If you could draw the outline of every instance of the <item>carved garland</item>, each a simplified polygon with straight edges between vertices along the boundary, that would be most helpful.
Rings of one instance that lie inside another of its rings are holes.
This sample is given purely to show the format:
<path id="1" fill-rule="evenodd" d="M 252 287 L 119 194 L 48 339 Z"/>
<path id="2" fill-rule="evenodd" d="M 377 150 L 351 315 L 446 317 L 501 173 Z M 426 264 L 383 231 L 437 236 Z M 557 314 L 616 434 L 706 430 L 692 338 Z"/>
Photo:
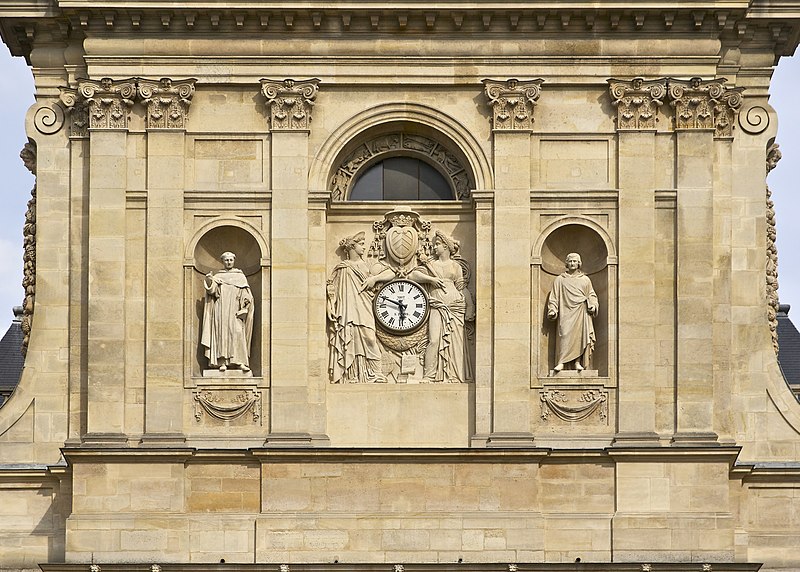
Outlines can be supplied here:
<path id="1" fill-rule="evenodd" d="M 766 287 L 769 326 L 774 350 L 777 356 L 779 349 L 777 325 L 778 327 L 777 315 L 779 307 L 778 284 L 778 259 L 776 241 L 776 221 L 774 203 L 771 198 L 771 191 L 766 184 L 767 240 Z M 775 168 L 782 156 L 778 145 L 773 143 L 768 149 L 766 160 L 766 169 L 767 175 Z"/>
<path id="2" fill-rule="evenodd" d="M 205 389 L 194 392 L 195 410 L 195 417 L 197 422 L 201 422 L 204 412 L 213 418 L 222 421 L 232 421 L 251 411 L 253 423 L 257 423 L 261 415 L 261 394 L 256 390 L 238 390 L 233 396 L 232 402 L 221 399 L 232 391 L 226 390 L 214 391 Z"/>
<path id="3" fill-rule="evenodd" d="M 345 200 L 358 171 L 368 163 L 372 164 L 385 154 L 396 154 L 401 151 L 404 155 L 416 156 L 436 163 L 449 179 L 457 200 L 467 199 L 470 195 L 470 181 L 467 169 L 458 158 L 440 143 L 424 136 L 401 133 L 393 133 L 376 137 L 362 144 L 342 162 L 331 180 L 330 189 L 332 200 L 340 201 Z"/>
<path id="4" fill-rule="evenodd" d="M 600 390 L 578 390 L 577 405 L 568 405 L 568 396 L 566 390 L 552 389 L 540 390 L 541 412 L 542 420 L 547 421 L 552 413 L 562 420 L 570 422 L 579 422 L 585 420 L 597 411 L 600 419 L 604 422 L 607 418 L 607 402 L 608 392 Z"/>
<path id="5" fill-rule="evenodd" d="M 22 285 L 24 290 L 23 311 L 21 326 L 23 337 L 21 350 L 22 354 L 26 355 L 29 343 L 35 303 L 36 281 L 36 181 L 31 191 L 31 197 L 27 204 L 23 229 L 23 276 Z M 28 140 L 19 155 L 25 166 L 35 177 L 37 173 L 37 151 L 35 142 Z"/>

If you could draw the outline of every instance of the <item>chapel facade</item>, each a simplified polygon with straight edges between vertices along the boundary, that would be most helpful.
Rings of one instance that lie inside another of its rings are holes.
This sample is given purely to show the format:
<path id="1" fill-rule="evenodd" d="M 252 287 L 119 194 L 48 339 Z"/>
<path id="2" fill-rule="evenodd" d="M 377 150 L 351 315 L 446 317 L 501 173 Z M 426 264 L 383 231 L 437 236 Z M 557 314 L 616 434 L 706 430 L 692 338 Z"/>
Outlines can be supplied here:
<path id="1" fill-rule="evenodd" d="M 36 101 L 25 118 L 29 141 L 21 156 L 37 178 L 25 222 L 24 370 L 17 390 L 0 411 L 0 569 L 89 570 L 328 570 L 334 566 L 373 571 L 612 569 L 649 572 L 800 570 L 800 406 L 781 376 L 775 346 L 777 301 L 774 215 L 764 177 L 777 161 L 777 116 L 768 103 L 770 77 L 779 57 L 793 54 L 800 37 L 800 3 L 792 1 L 622 2 L 339 2 L 21 0 L 0 6 L 0 34 L 14 55 L 26 57 L 35 79 Z"/>

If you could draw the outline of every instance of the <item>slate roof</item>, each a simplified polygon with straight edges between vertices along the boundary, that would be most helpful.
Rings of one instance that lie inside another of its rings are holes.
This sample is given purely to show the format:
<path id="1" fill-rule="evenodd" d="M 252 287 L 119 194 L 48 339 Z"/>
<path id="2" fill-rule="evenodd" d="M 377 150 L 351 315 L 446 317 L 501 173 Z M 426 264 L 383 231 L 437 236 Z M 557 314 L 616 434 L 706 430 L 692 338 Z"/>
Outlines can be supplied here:
<path id="1" fill-rule="evenodd" d="M 800 333 L 790 319 L 789 316 L 790 305 L 786 304 L 780 304 L 777 316 L 777 326 L 779 347 L 778 358 L 780 367 L 787 382 L 800 399 Z"/>
<path id="2" fill-rule="evenodd" d="M 19 381 L 23 367 L 24 361 L 21 351 L 23 336 L 21 325 L 22 307 L 14 307 L 14 319 L 7 331 L 0 341 L 0 404 L 1 406 L 5 399 L 15 389 Z"/>

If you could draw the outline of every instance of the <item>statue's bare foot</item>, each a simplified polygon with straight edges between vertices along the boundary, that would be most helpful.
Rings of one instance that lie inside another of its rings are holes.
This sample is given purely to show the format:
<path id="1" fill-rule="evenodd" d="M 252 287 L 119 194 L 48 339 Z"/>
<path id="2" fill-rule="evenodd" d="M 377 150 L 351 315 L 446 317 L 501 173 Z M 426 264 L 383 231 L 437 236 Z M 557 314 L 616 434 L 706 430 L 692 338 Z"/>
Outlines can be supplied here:
<path id="1" fill-rule="evenodd" d="M 249 372 L 250 370 L 250 368 L 246 365 L 242 364 L 244 365 L 241 365 L 241 370 L 244 372 Z"/>
<path id="2" fill-rule="evenodd" d="M 563 371 L 564 365 L 563 363 L 559 363 L 554 367 L 554 371 L 557 372 Z"/>
<path id="3" fill-rule="evenodd" d="M 227 370 L 227 366 L 223 364 L 223 365 L 220 366 L 219 369 L 220 372 L 225 372 Z"/>
<path id="4" fill-rule="evenodd" d="M 584 369 L 584 368 L 577 360 L 575 363 L 575 367 L 576 371 L 583 371 Z"/>

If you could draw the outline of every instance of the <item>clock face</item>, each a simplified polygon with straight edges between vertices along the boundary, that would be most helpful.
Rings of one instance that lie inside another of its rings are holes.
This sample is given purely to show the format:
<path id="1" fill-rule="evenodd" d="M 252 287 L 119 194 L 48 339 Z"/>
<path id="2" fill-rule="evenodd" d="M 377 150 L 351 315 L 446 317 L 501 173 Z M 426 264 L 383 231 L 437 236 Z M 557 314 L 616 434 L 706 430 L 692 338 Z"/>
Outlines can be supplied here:
<path id="1" fill-rule="evenodd" d="M 377 293 L 373 303 L 376 321 L 382 328 L 390 332 L 403 334 L 412 332 L 418 329 L 428 317 L 429 308 L 427 295 L 423 288 L 415 282 L 405 279 L 399 279 L 385 284 Z"/>

